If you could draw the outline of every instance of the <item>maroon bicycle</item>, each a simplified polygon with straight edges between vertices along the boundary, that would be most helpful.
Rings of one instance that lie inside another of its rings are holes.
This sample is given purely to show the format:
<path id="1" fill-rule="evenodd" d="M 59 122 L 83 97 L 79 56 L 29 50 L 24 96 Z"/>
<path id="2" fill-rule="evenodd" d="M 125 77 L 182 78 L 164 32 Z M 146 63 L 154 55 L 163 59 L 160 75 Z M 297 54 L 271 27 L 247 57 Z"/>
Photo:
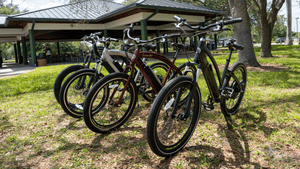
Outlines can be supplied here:
<path id="1" fill-rule="evenodd" d="M 129 28 L 123 31 L 127 31 L 127 36 L 136 42 L 136 49 L 130 65 L 125 68 L 124 72 L 130 72 L 128 73 L 113 73 L 104 77 L 94 85 L 87 95 L 83 108 L 83 115 L 86 125 L 93 131 L 99 133 L 108 133 L 118 128 L 124 124 L 133 112 L 137 102 L 139 93 L 150 100 L 153 100 L 158 93 L 168 80 L 178 75 L 182 75 L 182 72 L 185 68 L 185 64 L 178 67 L 174 64 L 179 51 L 184 49 L 184 44 L 172 43 L 172 44 L 176 49 L 176 53 L 172 61 L 160 54 L 152 52 L 141 52 L 142 48 L 155 48 L 157 45 L 147 44 L 161 39 L 165 40 L 168 38 L 176 38 L 180 36 L 180 34 L 166 35 L 149 40 L 141 40 L 138 38 L 132 38 L 129 33 L 133 28 L 133 24 L 131 24 Z M 157 63 L 164 65 L 159 67 L 161 70 L 155 70 L 155 67 L 150 67 L 142 58 L 150 58 L 162 61 Z M 133 79 L 140 71 L 143 76 L 138 84 Z M 139 68 L 137 72 L 135 68 Z M 101 107 L 95 110 L 96 107 Z"/>

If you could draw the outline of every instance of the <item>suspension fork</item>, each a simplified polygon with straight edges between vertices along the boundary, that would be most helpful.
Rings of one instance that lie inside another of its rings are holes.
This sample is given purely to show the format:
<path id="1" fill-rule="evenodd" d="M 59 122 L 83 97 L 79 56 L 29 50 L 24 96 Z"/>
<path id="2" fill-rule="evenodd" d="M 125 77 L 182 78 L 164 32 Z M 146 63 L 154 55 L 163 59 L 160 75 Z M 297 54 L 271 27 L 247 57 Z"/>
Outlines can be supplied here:
<path id="1" fill-rule="evenodd" d="M 131 63 L 131 65 L 125 68 L 124 72 L 128 71 L 129 67 L 131 70 L 131 72 L 129 76 L 128 80 L 125 85 L 119 99 L 117 103 L 114 104 L 117 105 L 121 104 L 122 100 L 122 99 L 127 88 L 131 80 L 134 73 L 133 65 Z M 115 88 L 109 100 L 111 100 L 108 102 L 112 102 L 111 101 L 118 88 Z M 118 86 L 119 86 L 121 82 L 118 82 Z"/>
<path id="2" fill-rule="evenodd" d="M 190 108 L 192 101 L 192 100 L 194 96 L 195 91 L 198 84 L 197 85 L 198 78 L 200 74 L 201 66 L 201 64 L 198 64 L 197 66 L 197 70 L 196 74 L 193 70 L 193 75 L 192 88 L 188 96 L 187 105 L 183 116 L 179 118 L 182 120 L 186 120 L 190 113 Z M 189 66 L 188 64 L 187 66 Z"/>

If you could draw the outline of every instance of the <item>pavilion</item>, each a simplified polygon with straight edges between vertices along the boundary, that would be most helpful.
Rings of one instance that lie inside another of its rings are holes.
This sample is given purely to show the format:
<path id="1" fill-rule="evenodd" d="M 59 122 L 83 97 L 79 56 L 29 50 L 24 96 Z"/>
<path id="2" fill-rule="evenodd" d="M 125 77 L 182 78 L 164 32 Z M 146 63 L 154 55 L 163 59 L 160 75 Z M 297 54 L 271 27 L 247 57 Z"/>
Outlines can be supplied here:
<path id="1" fill-rule="evenodd" d="M 126 5 L 104 0 L 88 0 L 78 3 L 68 4 L 41 10 L 14 15 L 4 16 L 0 16 L 0 42 L 14 42 L 16 63 L 28 64 L 27 59 L 26 42 L 30 42 L 30 51 L 33 62 L 32 66 L 36 66 L 36 55 L 35 42 L 56 42 L 59 50 L 59 42 L 68 41 L 79 41 L 85 35 L 95 32 L 102 31 L 105 37 L 109 36 L 121 39 L 123 31 L 130 23 L 135 23 L 133 36 L 141 36 L 141 39 L 147 39 L 148 36 L 159 36 L 159 34 L 181 32 L 170 24 L 176 22 L 173 18 L 175 14 L 187 19 L 188 23 L 195 25 L 202 23 L 218 16 L 224 16 L 228 14 L 219 11 L 197 6 L 187 3 L 178 2 L 170 0 L 139 0 L 130 4 Z"/>

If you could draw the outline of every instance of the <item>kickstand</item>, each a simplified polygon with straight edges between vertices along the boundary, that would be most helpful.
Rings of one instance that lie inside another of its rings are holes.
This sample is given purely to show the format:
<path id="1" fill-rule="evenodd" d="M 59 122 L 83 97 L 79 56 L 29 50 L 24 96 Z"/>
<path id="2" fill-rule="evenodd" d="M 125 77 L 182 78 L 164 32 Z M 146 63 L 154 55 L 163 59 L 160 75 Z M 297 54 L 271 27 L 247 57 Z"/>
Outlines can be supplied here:
<path id="1" fill-rule="evenodd" d="M 232 131 L 233 129 L 231 116 L 230 115 L 226 115 L 222 112 L 224 116 L 225 120 L 227 124 L 228 129 Z"/>

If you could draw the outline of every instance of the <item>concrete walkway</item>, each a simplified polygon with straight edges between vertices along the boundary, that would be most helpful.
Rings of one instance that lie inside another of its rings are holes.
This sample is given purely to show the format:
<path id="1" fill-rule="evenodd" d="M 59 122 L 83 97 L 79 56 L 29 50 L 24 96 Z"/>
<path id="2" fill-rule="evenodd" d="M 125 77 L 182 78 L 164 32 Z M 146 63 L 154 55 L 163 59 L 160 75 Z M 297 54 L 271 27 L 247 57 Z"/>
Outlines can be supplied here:
<path id="1" fill-rule="evenodd" d="M 0 68 L 0 79 L 2 78 L 9 77 L 22 74 L 32 71 L 37 67 L 31 67 L 27 65 L 21 64 L 10 62 L 6 63 L 4 63 L 2 64 L 2 68 Z"/>
<path id="2" fill-rule="evenodd" d="M 0 68 L 0 79 L 8 77 L 10 77 L 26 73 L 33 71 L 33 70 L 38 67 L 32 67 L 28 65 L 20 64 L 12 62 L 7 62 L 2 64 L 2 68 Z M 78 62 L 62 62 L 60 63 L 55 63 L 47 64 L 47 66 L 58 65 L 67 64 L 71 64 L 80 63 Z"/>

